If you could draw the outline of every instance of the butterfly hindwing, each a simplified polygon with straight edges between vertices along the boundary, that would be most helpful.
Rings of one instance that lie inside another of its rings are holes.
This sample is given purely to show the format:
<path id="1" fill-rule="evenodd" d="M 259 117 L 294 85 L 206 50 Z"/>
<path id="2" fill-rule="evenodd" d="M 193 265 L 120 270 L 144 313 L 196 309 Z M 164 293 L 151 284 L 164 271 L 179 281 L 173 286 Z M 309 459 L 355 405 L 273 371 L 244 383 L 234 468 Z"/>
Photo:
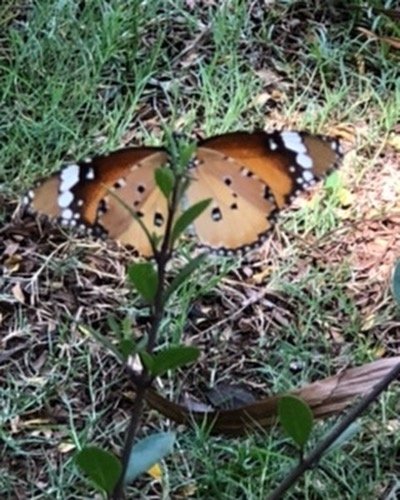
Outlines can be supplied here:
<path id="1" fill-rule="evenodd" d="M 150 234 L 163 235 L 168 214 L 167 201 L 155 183 L 155 173 L 156 169 L 166 164 L 168 160 L 166 153 L 162 152 L 156 152 L 134 165 L 126 176 L 113 186 L 111 193 L 107 193 L 99 205 L 96 223 L 107 231 L 109 237 L 127 245 L 134 247 L 141 255 L 148 256 L 152 253 L 150 244 L 146 235 L 141 226 L 126 207 L 127 205 L 145 225 Z"/>
<path id="2" fill-rule="evenodd" d="M 243 165 L 235 160 L 218 152 L 203 147 L 198 148 L 196 164 L 191 170 L 192 181 L 187 190 L 187 198 L 190 205 L 207 198 L 212 198 L 210 205 L 194 222 L 195 231 L 200 243 L 216 250 L 233 251 L 243 247 L 250 246 L 256 242 L 261 240 L 271 227 L 275 215 L 276 207 L 275 201 L 268 187 Z"/>

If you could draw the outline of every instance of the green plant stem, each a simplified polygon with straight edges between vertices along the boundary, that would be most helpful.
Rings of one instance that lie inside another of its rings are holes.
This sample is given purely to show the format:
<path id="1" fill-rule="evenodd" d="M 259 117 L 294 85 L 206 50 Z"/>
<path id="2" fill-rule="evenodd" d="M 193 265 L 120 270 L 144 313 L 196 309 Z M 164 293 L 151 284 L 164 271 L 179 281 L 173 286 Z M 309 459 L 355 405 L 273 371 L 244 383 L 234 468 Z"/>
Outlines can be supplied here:
<path id="1" fill-rule="evenodd" d="M 142 373 L 134 378 L 134 383 L 136 387 L 136 393 L 133 405 L 132 414 L 127 430 L 121 459 L 122 465 L 122 469 L 120 477 L 112 494 L 111 498 L 114 500 L 119 500 L 124 498 L 124 481 L 134 440 L 136 436 L 144 406 L 144 402 L 147 389 L 152 384 L 152 379 L 149 375 L 147 369 L 143 366 Z M 163 312 L 163 304 L 162 299 L 164 291 L 165 267 L 168 258 L 163 258 L 161 251 L 157 261 L 158 277 L 158 286 L 152 310 L 152 317 L 150 329 L 148 337 L 147 350 L 150 354 L 153 351 L 157 335 Z"/>
<path id="2" fill-rule="evenodd" d="M 172 252 L 171 241 L 172 226 L 177 207 L 181 181 L 181 177 L 176 177 L 175 183 L 171 198 L 171 201 L 168 206 L 168 214 L 165 232 L 164 235 L 160 250 L 155 252 L 155 258 L 157 266 L 158 282 L 158 286 L 155 297 L 153 307 L 151 327 L 149 333 L 147 345 L 147 351 L 151 354 L 155 346 L 158 331 L 164 311 L 164 301 L 165 275 L 167 262 L 170 260 Z"/>
<path id="3" fill-rule="evenodd" d="M 129 462 L 132 446 L 140 420 L 144 405 L 144 400 L 147 388 L 144 386 L 137 390 L 132 410 L 132 416 L 127 429 L 121 460 L 122 462 L 122 469 L 120 477 L 110 498 L 113 500 L 120 500 L 125 498 L 124 489 L 124 479 Z"/>
<path id="4" fill-rule="evenodd" d="M 394 380 L 400 376 L 400 363 L 398 363 L 387 375 L 383 377 L 381 381 L 377 383 L 375 387 L 354 406 L 348 413 L 326 436 L 315 448 L 310 454 L 306 457 L 292 470 L 275 490 L 268 496 L 267 500 L 278 500 L 282 498 L 284 493 L 303 475 L 305 471 L 314 467 L 322 457 L 324 453 L 336 440 L 367 408 L 388 386 Z"/>
<path id="5" fill-rule="evenodd" d="M 170 245 L 173 222 L 179 196 L 178 195 L 180 187 L 181 178 L 177 177 L 168 208 L 168 214 L 165 232 L 160 250 L 153 248 L 155 261 L 157 266 L 158 284 L 154 300 L 151 309 L 151 324 L 148 336 L 146 349 L 151 355 L 156 344 L 158 330 L 163 316 L 165 303 L 163 299 L 164 295 L 165 283 L 166 266 L 172 254 L 172 249 Z M 140 422 L 144 406 L 145 395 L 152 382 L 152 380 L 147 370 L 144 366 L 139 376 L 135 376 L 134 381 L 136 388 L 136 395 L 133 403 L 132 416 L 130 420 L 126 434 L 121 460 L 122 464 L 122 471 L 119 479 L 110 498 L 113 500 L 120 500 L 125 498 L 124 489 L 124 478 L 126 474 L 133 445 Z"/>

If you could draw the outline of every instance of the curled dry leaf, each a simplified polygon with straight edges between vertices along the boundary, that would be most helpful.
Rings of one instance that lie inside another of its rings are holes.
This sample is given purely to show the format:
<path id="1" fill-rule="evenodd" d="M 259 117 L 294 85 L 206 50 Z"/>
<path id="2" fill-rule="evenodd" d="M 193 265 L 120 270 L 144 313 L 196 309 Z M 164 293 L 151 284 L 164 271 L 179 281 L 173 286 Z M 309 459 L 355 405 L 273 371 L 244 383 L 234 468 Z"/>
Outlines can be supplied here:
<path id="1" fill-rule="evenodd" d="M 310 406 L 315 418 L 324 418 L 342 411 L 358 397 L 367 393 L 400 361 L 400 357 L 384 358 L 359 367 L 346 369 L 338 374 L 313 383 L 289 393 L 300 397 Z M 227 410 L 203 412 L 199 411 L 192 412 L 182 405 L 170 401 L 152 389 L 147 392 L 146 398 L 149 405 L 167 417 L 181 424 L 189 424 L 195 421 L 201 424 L 205 419 L 212 427 L 212 432 L 233 435 L 240 435 L 257 428 L 264 428 L 273 424 L 276 419 L 278 401 L 282 394 L 261 399 L 253 403 L 231 410 Z"/>

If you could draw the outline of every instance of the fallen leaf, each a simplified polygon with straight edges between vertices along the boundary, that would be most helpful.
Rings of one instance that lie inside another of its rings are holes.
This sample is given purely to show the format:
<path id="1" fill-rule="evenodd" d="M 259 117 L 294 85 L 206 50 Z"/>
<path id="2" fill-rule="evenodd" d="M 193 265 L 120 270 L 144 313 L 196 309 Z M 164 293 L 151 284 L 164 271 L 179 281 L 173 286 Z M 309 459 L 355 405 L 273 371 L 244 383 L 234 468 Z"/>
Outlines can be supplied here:
<path id="1" fill-rule="evenodd" d="M 17 301 L 23 304 L 25 303 L 25 299 L 24 294 L 21 287 L 20 283 L 15 283 L 11 290 L 14 297 Z"/>
<path id="2" fill-rule="evenodd" d="M 346 207 L 347 208 L 353 205 L 354 201 L 354 196 L 348 189 L 344 188 L 340 188 L 337 193 L 337 196 L 340 203 L 342 207 Z"/>
<path id="3" fill-rule="evenodd" d="M 258 284 L 262 284 L 265 280 L 267 278 L 271 275 L 272 269 L 269 267 L 264 268 L 261 272 L 254 274 L 251 280 L 253 283 Z"/>
<path id="4" fill-rule="evenodd" d="M 158 463 L 154 465 L 147 471 L 149 475 L 153 477 L 153 479 L 160 480 L 162 477 L 162 470 L 159 464 Z"/>
<path id="5" fill-rule="evenodd" d="M 198 488 L 197 484 L 194 482 L 190 482 L 190 483 L 180 486 L 174 491 L 174 498 L 179 499 L 183 499 L 194 496 L 197 492 Z"/>
<path id="6" fill-rule="evenodd" d="M 282 80 L 282 77 L 281 77 L 276 73 L 272 70 L 268 68 L 264 68 L 255 72 L 256 75 L 262 80 L 265 85 L 272 85 L 276 84 Z"/>
<path id="7" fill-rule="evenodd" d="M 365 318 L 361 326 L 361 331 L 365 332 L 366 331 L 371 330 L 371 329 L 374 325 L 375 324 L 376 316 L 375 314 L 371 314 L 366 318 Z"/>
<path id="8" fill-rule="evenodd" d="M 22 256 L 21 256 L 17 254 L 13 254 L 4 261 L 4 265 L 10 274 L 18 271 L 20 267 L 20 265 L 22 261 Z"/>
<path id="9" fill-rule="evenodd" d="M 74 443 L 68 442 L 61 442 L 57 447 L 59 452 L 63 454 L 66 453 L 67 453 L 75 449 L 76 449 L 76 445 Z"/>
<path id="10" fill-rule="evenodd" d="M 267 92 L 262 92 L 255 97 L 252 102 L 252 105 L 257 106 L 262 106 L 266 104 L 271 97 L 271 94 Z"/>

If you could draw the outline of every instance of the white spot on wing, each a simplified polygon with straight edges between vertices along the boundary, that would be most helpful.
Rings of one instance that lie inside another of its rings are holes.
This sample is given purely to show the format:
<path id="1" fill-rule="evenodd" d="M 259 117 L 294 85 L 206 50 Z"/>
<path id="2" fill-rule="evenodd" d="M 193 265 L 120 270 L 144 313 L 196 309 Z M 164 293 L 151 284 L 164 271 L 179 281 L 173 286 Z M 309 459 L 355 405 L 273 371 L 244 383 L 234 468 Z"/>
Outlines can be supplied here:
<path id="1" fill-rule="evenodd" d="M 66 192 L 62 192 L 58 197 L 58 204 L 60 208 L 65 208 L 69 206 L 70 206 L 73 201 L 74 197 L 71 191 L 64 191 Z"/>
<path id="2" fill-rule="evenodd" d="M 75 164 L 71 164 L 62 170 L 60 176 L 61 181 L 60 184 L 60 192 L 63 192 L 69 190 L 79 182 L 79 177 L 80 169 L 79 165 Z"/>
<path id="3" fill-rule="evenodd" d="M 281 135 L 282 140 L 286 148 L 297 153 L 306 153 L 307 151 L 302 138 L 299 133 L 295 132 L 282 132 Z"/>
<path id="4" fill-rule="evenodd" d="M 66 208 L 62 211 L 61 216 L 62 220 L 68 222 L 73 218 L 73 212 L 71 209 L 67 208 Z"/>
<path id="5" fill-rule="evenodd" d="M 341 155 L 343 154 L 343 150 L 342 146 L 340 142 L 336 140 L 335 140 L 331 142 L 331 146 L 332 150 Z"/>
<path id="6" fill-rule="evenodd" d="M 312 181 L 314 179 L 314 175 L 309 170 L 305 170 L 302 175 L 303 179 L 308 182 Z"/>
<path id="7" fill-rule="evenodd" d="M 91 180 L 95 178 L 95 173 L 93 168 L 91 167 L 87 170 L 86 174 L 86 178 L 87 180 Z"/>
<path id="8" fill-rule="evenodd" d="M 276 150 L 278 148 L 278 144 L 272 139 L 269 139 L 269 146 L 272 151 Z"/>
<path id="9" fill-rule="evenodd" d="M 311 157 L 307 154 L 303 153 L 299 153 L 296 157 L 296 161 L 299 165 L 305 169 L 309 169 L 313 167 L 313 161 Z"/>

